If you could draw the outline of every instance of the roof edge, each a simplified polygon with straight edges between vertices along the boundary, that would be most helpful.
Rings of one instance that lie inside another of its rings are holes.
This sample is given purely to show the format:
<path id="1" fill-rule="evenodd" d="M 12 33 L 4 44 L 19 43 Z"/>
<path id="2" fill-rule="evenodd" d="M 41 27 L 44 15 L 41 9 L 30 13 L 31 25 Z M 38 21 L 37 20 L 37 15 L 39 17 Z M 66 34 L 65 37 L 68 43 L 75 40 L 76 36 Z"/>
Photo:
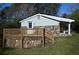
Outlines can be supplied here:
<path id="1" fill-rule="evenodd" d="M 59 20 L 57 21 L 69 22 L 75 22 L 75 20 L 66 18 L 54 16 L 42 14 L 38 13 L 38 14 L 33 15 L 27 18 L 20 21 L 18 22 L 20 23 L 26 21 L 24 20 L 28 21 L 26 20 L 32 17 L 34 17 L 38 15 L 44 16 L 49 18 Z"/>

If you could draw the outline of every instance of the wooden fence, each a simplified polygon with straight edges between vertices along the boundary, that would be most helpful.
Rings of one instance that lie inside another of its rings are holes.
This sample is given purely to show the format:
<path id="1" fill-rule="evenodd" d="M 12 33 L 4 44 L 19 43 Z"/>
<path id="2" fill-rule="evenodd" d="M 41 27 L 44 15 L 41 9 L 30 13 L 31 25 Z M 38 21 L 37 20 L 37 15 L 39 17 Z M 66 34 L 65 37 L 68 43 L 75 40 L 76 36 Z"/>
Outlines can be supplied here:
<path id="1" fill-rule="evenodd" d="M 3 32 L 3 47 L 7 47 L 16 48 L 25 48 L 34 47 L 42 45 L 46 44 L 45 43 L 45 37 L 48 37 L 53 43 L 54 41 L 54 34 L 50 31 L 47 30 L 43 28 L 35 28 L 31 29 L 23 28 L 6 28 L 8 29 L 4 29 Z"/>

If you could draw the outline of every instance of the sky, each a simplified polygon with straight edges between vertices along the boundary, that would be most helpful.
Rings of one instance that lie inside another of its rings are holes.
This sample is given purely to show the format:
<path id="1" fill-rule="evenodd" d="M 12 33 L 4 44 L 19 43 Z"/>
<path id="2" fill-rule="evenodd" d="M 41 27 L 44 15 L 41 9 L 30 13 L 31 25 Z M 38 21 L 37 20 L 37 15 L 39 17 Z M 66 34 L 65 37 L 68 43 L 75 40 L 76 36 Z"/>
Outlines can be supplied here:
<path id="1" fill-rule="evenodd" d="M 62 3 L 60 8 L 59 9 L 58 15 L 60 16 L 64 13 L 70 14 L 69 13 L 71 12 L 69 10 L 72 4 L 73 3 Z M 4 9 L 3 8 L 13 5 L 10 3 L 2 3 L 4 4 L 0 4 L 0 9 Z M 2 7 L 1 8 L 1 6 L 2 6 Z"/>
<path id="2" fill-rule="evenodd" d="M 59 9 L 58 15 L 60 15 L 60 16 L 65 13 L 68 14 L 70 13 L 70 7 L 73 5 L 70 3 L 62 3 L 60 8 Z"/>
<path id="3" fill-rule="evenodd" d="M 2 9 L 6 7 L 8 7 L 12 5 L 11 3 L 0 3 L 0 9 Z"/>

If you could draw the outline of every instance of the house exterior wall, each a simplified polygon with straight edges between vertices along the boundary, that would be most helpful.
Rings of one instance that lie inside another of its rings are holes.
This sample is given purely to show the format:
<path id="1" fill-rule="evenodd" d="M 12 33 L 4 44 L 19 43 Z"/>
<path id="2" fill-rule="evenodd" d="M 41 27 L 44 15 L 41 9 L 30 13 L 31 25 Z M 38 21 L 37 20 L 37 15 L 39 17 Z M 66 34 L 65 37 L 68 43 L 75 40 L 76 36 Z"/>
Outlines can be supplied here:
<path id="1" fill-rule="evenodd" d="M 21 27 L 25 27 L 30 28 L 28 26 L 30 25 L 27 23 L 32 22 L 33 27 L 31 28 L 43 27 L 47 29 L 53 31 L 51 32 L 55 31 L 56 35 L 60 33 L 60 26 L 58 21 L 52 20 L 51 19 L 40 16 L 36 16 L 38 17 L 32 17 L 28 19 L 25 21 L 21 22 Z"/>
<path id="2" fill-rule="evenodd" d="M 28 29 L 28 23 L 31 22 L 32 22 L 33 27 L 36 26 L 49 26 L 53 25 L 51 26 L 59 25 L 59 22 L 54 20 L 52 20 L 41 16 L 37 17 L 39 16 L 35 17 L 25 20 L 27 21 L 21 22 L 21 27 L 26 26 Z"/>

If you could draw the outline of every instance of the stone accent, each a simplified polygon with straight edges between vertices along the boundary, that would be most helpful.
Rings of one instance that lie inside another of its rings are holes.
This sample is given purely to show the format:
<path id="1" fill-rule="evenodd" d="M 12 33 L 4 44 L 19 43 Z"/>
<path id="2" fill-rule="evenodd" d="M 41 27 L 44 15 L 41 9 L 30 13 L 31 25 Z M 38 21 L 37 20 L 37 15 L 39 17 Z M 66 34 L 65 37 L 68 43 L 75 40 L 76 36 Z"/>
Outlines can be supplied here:
<path id="1" fill-rule="evenodd" d="M 44 28 L 48 30 L 49 31 L 54 32 L 54 33 L 55 36 L 59 36 L 60 32 L 60 26 L 58 25 L 56 26 L 36 26 L 33 28 Z"/>

